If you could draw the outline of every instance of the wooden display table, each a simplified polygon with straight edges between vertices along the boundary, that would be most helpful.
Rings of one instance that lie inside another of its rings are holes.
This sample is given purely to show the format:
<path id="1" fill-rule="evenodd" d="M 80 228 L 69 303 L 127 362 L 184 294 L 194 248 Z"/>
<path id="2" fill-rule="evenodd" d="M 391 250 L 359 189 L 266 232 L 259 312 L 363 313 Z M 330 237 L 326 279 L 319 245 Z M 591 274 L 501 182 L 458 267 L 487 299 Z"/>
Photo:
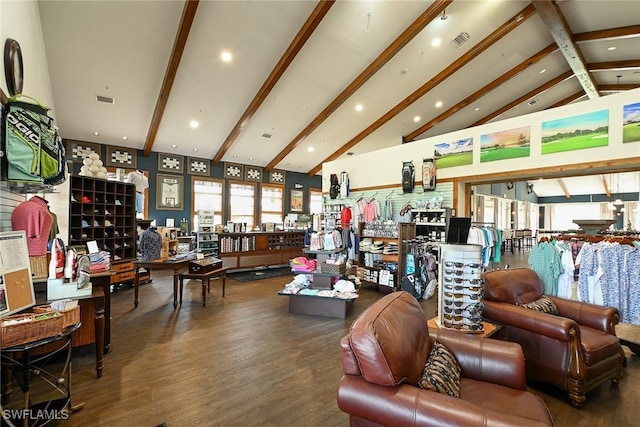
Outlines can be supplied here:
<path id="1" fill-rule="evenodd" d="M 177 308 L 178 303 L 179 283 L 179 274 L 181 270 L 187 268 L 190 262 L 194 260 L 195 256 L 191 257 L 185 257 L 162 260 L 146 261 L 138 260 L 134 261 L 136 274 L 135 273 L 134 290 L 134 307 L 138 306 L 139 289 L 140 279 L 140 267 L 150 270 L 173 270 L 173 301 L 174 309 Z"/>

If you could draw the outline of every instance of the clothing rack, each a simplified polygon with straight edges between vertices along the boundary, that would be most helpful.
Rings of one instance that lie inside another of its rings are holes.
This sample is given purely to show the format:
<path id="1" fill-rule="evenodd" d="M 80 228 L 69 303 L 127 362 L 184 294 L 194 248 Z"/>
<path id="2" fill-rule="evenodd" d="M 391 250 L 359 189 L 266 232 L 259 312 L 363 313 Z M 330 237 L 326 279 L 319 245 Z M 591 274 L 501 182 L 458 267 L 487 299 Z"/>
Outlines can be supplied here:
<path id="1" fill-rule="evenodd" d="M 471 222 L 471 226 L 487 226 L 494 227 L 495 225 L 495 223 L 493 222 Z"/>

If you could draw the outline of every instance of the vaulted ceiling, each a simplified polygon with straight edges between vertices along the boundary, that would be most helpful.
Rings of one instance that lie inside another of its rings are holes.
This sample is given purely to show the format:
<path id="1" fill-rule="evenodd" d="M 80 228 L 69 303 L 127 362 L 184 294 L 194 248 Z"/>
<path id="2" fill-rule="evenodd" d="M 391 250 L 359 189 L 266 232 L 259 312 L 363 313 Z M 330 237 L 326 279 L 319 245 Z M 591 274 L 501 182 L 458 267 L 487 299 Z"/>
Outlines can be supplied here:
<path id="1" fill-rule="evenodd" d="M 640 87 L 640 2 L 607 0 L 523 1 L 513 0 L 363 1 L 44 1 L 38 2 L 59 128 L 64 138 L 171 153 L 211 159 L 213 163 L 230 162 L 315 174 L 320 173 L 323 162 L 473 126 Z M 220 59 L 223 51 L 232 55 L 229 63 Z M 98 96 L 113 99 L 113 103 L 96 101 Z"/>

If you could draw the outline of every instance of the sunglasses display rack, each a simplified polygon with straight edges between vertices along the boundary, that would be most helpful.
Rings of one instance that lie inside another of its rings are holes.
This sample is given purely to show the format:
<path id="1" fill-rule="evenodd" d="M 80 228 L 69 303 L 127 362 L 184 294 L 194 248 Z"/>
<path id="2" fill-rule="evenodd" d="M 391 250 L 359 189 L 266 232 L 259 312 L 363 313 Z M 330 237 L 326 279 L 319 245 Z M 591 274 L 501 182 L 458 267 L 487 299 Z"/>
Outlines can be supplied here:
<path id="1" fill-rule="evenodd" d="M 466 245 L 443 244 L 441 247 L 440 278 L 438 298 L 438 318 L 439 326 L 467 333 L 483 333 L 482 312 L 483 289 L 481 276 L 483 269 L 481 257 L 482 249 L 481 245 Z"/>

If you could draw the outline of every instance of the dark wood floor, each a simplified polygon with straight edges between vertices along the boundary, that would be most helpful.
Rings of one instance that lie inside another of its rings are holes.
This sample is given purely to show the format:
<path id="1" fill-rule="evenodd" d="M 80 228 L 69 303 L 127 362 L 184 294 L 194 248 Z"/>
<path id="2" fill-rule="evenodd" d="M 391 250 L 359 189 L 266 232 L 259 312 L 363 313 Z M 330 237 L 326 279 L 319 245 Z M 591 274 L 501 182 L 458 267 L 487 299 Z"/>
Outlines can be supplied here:
<path id="1" fill-rule="evenodd" d="M 358 314 L 383 294 L 364 288 L 347 320 L 289 314 L 287 297 L 276 295 L 288 278 L 274 278 L 245 283 L 227 279 L 226 297 L 222 299 L 219 282 L 214 280 L 206 308 L 201 306 L 199 282 L 186 286 L 183 306 L 173 311 L 170 277 L 154 273 L 154 282 L 140 287 L 140 307 L 133 309 L 133 289 L 125 286 L 112 294 L 112 352 L 105 357 L 104 378 L 95 379 L 93 352 L 89 348 L 75 353 L 73 361 L 73 403 L 85 402 L 85 407 L 60 426 L 155 426 L 164 422 L 170 426 L 347 426 L 348 418 L 336 406 L 336 388 L 341 372 L 338 343 Z M 603 385 L 589 394 L 583 410 L 572 408 L 563 392 L 537 386 L 530 388 L 547 402 L 558 427 L 635 426 L 640 416 L 639 394 L 640 358 L 629 353 L 625 377 L 618 386 Z M 436 314 L 433 300 L 421 302 L 428 316 Z"/>

